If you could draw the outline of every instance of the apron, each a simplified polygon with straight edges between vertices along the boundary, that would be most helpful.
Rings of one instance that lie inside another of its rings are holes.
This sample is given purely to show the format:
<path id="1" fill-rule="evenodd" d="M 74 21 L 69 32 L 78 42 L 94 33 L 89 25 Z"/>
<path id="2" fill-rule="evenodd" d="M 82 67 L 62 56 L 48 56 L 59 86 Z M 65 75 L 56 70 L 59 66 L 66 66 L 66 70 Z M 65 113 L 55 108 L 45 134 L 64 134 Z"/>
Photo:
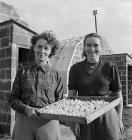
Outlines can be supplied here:
<path id="1" fill-rule="evenodd" d="M 12 140 L 60 140 L 60 133 L 59 122 L 55 120 L 48 120 L 42 119 L 44 120 L 40 119 L 42 120 L 34 119 L 30 119 L 26 116 L 22 114 L 19 114 L 17 113 L 16 121 L 14 127 L 12 136 Z"/>

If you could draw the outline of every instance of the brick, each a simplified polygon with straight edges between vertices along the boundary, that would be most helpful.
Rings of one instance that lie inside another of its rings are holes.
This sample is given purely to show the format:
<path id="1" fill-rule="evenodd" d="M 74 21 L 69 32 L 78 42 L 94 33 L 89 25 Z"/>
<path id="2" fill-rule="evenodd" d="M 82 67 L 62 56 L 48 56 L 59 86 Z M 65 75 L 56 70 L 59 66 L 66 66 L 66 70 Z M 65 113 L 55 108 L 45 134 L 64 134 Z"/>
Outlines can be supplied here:
<path id="1" fill-rule="evenodd" d="M 106 63 L 107 60 L 107 62 L 111 61 L 110 62 L 112 61 L 112 57 L 105 57 L 103 58 Z"/>
<path id="2" fill-rule="evenodd" d="M 122 90 L 122 95 L 125 96 L 126 96 L 126 90 Z"/>
<path id="3" fill-rule="evenodd" d="M 1 122 L 4 123 L 8 123 L 9 124 L 11 120 L 11 115 L 8 113 L 0 113 L 0 124 Z"/>
<path id="4" fill-rule="evenodd" d="M 126 90 L 126 85 L 123 85 L 122 88 L 122 90 Z"/>
<path id="5" fill-rule="evenodd" d="M 6 53 L 6 57 L 11 57 L 12 55 L 12 48 L 10 47 L 8 48 L 6 48 L 5 53 Z"/>
<path id="6" fill-rule="evenodd" d="M 120 79 L 121 80 L 126 80 L 126 76 L 122 76 L 121 74 Z"/>
<path id="7" fill-rule="evenodd" d="M 117 60 L 116 65 L 124 65 L 124 62 L 120 61 L 118 61 Z"/>
<path id="8" fill-rule="evenodd" d="M 122 75 L 126 76 L 126 71 L 122 70 L 121 72 L 121 76 Z"/>
<path id="9" fill-rule="evenodd" d="M 5 79 L 11 79 L 11 69 L 6 69 L 5 72 Z"/>
<path id="10" fill-rule="evenodd" d="M 6 58 L 8 59 L 4 59 L 0 60 L 0 69 L 5 68 L 10 68 L 11 66 L 11 58 Z"/>
<path id="11" fill-rule="evenodd" d="M 0 100 L 3 101 L 4 101 L 5 97 L 4 92 L 0 92 Z"/>
<path id="12" fill-rule="evenodd" d="M 126 85 L 127 83 L 127 81 L 121 81 L 122 85 Z"/>
<path id="13" fill-rule="evenodd" d="M 113 56 L 113 61 L 121 61 L 121 56 L 115 56 L 114 58 Z"/>
<path id="14" fill-rule="evenodd" d="M 4 105 L 4 112 L 6 113 L 10 113 L 11 111 L 11 109 L 7 101 Z"/>
<path id="15" fill-rule="evenodd" d="M 5 136 L 5 134 L 9 135 L 10 133 L 10 124 L 6 124 L 0 123 L 0 134 L 4 134 Z"/>
<path id="16" fill-rule="evenodd" d="M 4 92 L 4 101 L 7 102 L 8 102 L 11 91 L 7 92 Z"/>
<path id="17" fill-rule="evenodd" d="M 7 80 L 0 80 L 0 90 L 9 91 L 11 90 L 11 81 Z"/>
<path id="18" fill-rule="evenodd" d="M 128 89 L 130 90 L 132 88 L 131 84 L 128 84 Z"/>
<path id="19" fill-rule="evenodd" d="M 5 54 L 6 50 L 7 49 L 0 49 L 0 60 L 2 57 L 2 59 L 6 57 L 6 52 Z"/>
<path id="20" fill-rule="evenodd" d="M 4 101 L 0 100 L 0 112 L 5 112 L 4 111 Z M 0 114 L 1 114 L 2 113 L 0 113 Z"/>
<path id="21" fill-rule="evenodd" d="M 2 69 L 0 69 L 0 80 L 3 79 L 7 78 L 6 77 L 6 70 Z"/>
<path id="22" fill-rule="evenodd" d="M 128 98 L 128 104 L 132 104 L 132 97 L 130 98 Z"/>
<path id="23" fill-rule="evenodd" d="M 118 66 L 118 69 L 121 70 L 126 70 L 126 66 Z"/>
<path id="24" fill-rule="evenodd" d="M 0 37 L 0 47 L 1 49 L 1 44 L 2 40 Z"/>
<path id="25" fill-rule="evenodd" d="M 3 38 L 1 44 L 1 48 L 8 47 L 10 46 L 10 43 L 9 38 Z"/>
<path id="26" fill-rule="evenodd" d="M 8 27 L 6 28 L 1 28 L 0 31 L 0 38 L 7 37 L 9 37 L 9 28 Z"/>

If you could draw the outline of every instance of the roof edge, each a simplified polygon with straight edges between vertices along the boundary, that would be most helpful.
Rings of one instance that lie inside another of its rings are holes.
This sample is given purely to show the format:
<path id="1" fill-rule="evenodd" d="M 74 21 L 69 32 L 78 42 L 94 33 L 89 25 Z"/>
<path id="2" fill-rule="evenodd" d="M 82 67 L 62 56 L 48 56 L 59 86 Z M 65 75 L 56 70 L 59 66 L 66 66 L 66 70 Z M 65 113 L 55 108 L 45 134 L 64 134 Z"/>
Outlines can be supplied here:
<path id="1" fill-rule="evenodd" d="M 25 26 L 13 19 L 10 19 L 2 22 L 0 22 L 0 26 L 6 25 L 7 24 L 12 23 L 17 25 L 30 32 L 34 34 L 38 34 L 38 33 Z"/>
<path id="2" fill-rule="evenodd" d="M 114 53 L 110 54 L 105 54 L 107 55 L 103 54 L 102 56 L 111 55 L 126 55 L 130 58 L 132 59 L 132 55 L 131 57 L 128 53 Z"/>

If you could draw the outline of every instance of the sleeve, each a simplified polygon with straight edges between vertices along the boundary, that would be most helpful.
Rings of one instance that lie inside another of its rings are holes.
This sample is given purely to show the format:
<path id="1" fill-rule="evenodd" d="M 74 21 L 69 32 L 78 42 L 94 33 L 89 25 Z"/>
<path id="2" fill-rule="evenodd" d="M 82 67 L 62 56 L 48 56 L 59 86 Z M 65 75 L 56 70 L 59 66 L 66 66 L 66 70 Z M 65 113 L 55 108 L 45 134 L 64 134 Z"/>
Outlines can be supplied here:
<path id="1" fill-rule="evenodd" d="M 111 82 L 110 83 L 109 90 L 114 91 L 112 92 L 117 92 L 121 91 L 122 88 L 119 75 L 118 70 L 116 66 L 112 64 L 112 66 L 110 68 Z"/>
<path id="2" fill-rule="evenodd" d="M 63 99 L 64 91 L 64 87 L 62 79 L 62 75 L 61 77 L 60 73 L 57 72 L 57 78 L 58 76 L 57 81 L 57 87 L 55 91 L 55 100 L 58 101 L 62 99 Z"/>
<path id="3" fill-rule="evenodd" d="M 73 65 L 70 69 L 69 75 L 68 88 L 70 90 L 77 90 L 77 82 L 76 69 L 75 65 Z"/>
<path id="4" fill-rule="evenodd" d="M 13 85 L 11 93 L 9 97 L 9 104 L 11 108 L 20 113 L 26 114 L 25 109 L 27 105 L 22 102 L 21 99 L 21 93 L 22 95 L 21 90 L 22 92 L 21 87 L 21 82 L 20 78 L 21 80 L 21 75 L 22 71 L 19 70 L 16 75 Z"/>

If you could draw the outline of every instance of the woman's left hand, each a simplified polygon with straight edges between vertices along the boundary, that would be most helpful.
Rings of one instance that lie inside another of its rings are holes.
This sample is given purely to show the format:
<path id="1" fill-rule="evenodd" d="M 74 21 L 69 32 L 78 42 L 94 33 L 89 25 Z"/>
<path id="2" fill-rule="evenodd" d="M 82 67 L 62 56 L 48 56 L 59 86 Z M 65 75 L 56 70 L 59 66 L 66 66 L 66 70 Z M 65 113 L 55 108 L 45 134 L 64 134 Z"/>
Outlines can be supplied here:
<path id="1" fill-rule="evenodd" d="M 119 125 L 121 133 L 122 132 L 124 131 L 124 126 L 122 120 L 120 120 Z"/>

